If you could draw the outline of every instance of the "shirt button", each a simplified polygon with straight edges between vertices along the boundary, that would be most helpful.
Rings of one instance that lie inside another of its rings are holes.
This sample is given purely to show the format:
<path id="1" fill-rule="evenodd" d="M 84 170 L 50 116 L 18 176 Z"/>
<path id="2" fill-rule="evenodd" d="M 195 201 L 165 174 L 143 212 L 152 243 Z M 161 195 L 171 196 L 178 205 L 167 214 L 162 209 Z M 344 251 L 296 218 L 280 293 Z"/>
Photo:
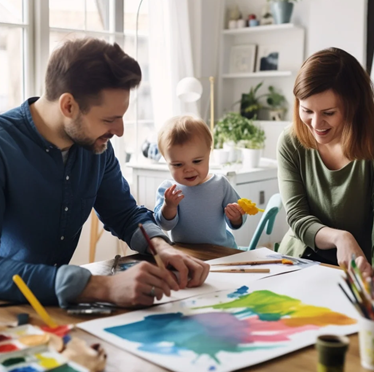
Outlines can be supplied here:
<path id="1" fill-rule="evenodd" d="M 60 237 L 61 241 L 64 240 L 64 236 L 62 236 Z"/>
<path id="2" fill-rule="evenodd" d="M 68 211 L 69 208 L 67 207 L 65 207 L 65 211 Z"/>
<path id="3" fill-rule="evenodd" d="M 48 153 L 49 151 L 48 147 L 47 149 L 44 150 Z"/>
<path id="4" fill-rule="evenodd" d="M 70 177 L 68 176 L 66 176 L 66 180 L 69 180 Z"/>

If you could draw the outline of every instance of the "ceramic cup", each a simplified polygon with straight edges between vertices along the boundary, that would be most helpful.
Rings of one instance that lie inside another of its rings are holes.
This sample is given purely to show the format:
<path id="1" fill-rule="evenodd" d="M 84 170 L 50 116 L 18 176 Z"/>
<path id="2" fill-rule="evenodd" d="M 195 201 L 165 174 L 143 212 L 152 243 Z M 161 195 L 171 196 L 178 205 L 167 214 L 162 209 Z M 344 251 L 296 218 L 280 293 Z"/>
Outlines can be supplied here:
<path id="1" fill-rule="evenodd" d="M 321 335 L 317 337 L 316 346 L 318 353 L 318 361 L 317 372 L 343 372 L 344 370 L 345 355 L 349 345 L 349 341 L 348 337 L 344 336 L 336 335 Z"/>
<path id="2" fill-rule="evenodd" d="M 365 318 L 359 317 L 359 348 L 360 352 L 361 364 L 365 369 L 374 370 L 374 321 Z"/>

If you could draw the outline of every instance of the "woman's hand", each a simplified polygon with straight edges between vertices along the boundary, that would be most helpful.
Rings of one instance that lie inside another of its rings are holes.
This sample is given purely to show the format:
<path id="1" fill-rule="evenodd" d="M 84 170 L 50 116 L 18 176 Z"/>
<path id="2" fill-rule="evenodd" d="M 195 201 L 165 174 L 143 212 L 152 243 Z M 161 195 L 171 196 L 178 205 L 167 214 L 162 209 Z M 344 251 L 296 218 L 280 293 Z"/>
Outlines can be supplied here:
<path id="1" fill-rule="evenodd" d="M 344 266 L 348 268 L 351 266 L 352 256 L 353 255 L 356 257 L 355 262 L 362 274 L 371 276 L 373 273 L 372 266 L 367 260 L 362 250 L 355 239 L 352 234 L 346 231 L 340 231 L 340 234 L 338 234 L 336 242 L 337 254 L 337 258 L 339 266 Z"/>

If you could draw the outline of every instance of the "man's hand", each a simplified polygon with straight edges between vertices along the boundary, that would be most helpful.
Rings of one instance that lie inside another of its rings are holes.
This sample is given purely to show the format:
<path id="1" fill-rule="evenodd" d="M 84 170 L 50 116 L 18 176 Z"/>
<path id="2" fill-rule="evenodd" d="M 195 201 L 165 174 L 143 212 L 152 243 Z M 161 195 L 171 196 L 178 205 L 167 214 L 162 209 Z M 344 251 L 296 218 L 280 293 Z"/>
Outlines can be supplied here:
<path id="1" fill-rule="evenodd" d="M 171 266 L 177 270 L 179 274 L 179 288 L 188 288 L 200 286 L 204 283 L 209 273 L 210 266 L 201 260 L 194 258 L 170 246 L 164 239 L 156 237 L 156 238 L 151 239 L 159 256 L 163 261 L 166 267 Z"/>
<path id="2" fill-rule="evenodd" d="M 241 226 L 242 222 L 242 217 L 245 213 L 243 209 L 236 203 L 229 203 L 225 208 L 225 213 L 227 217 L 230 221 L 233 226 Z"/>
<path id="3" fill-rule="evenodd" d="M 154 298 L 161 299 L 163 295 L 170 296 L 171 289 L 178 289 L 178 286 L 169 271 L 162 270 L 156 266 L 147 262 L 142 262 L 123 272 L 113 276 L 92 276 L 83 292 L 76 300 L 78 302 L 91 302 L 95 301 L 110 302 L 122 307 L 151 306 L 154 302 Z"/>

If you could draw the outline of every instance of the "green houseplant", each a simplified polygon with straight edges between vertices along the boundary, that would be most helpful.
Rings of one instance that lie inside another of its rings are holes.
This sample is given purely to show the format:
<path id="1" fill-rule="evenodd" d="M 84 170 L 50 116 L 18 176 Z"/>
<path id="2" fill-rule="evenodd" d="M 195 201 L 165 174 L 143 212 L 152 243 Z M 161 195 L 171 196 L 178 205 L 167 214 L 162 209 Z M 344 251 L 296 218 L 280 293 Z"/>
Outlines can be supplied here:
<path id="1" fill-rule="evenodd" d="M 234 103 L 235 104 L 240 103 L 240 114 L 244 117 L 250 119 L 257 117 L 259 109 L 263 106 L 262 105 L 259 101 L 260 98 L 266 96 L 264 95 L 259 95 L 258 97 L 257 93 L 261 86 L 262 86 L 263 82 L 258 83 L 255 87 L 251 87 L 248 93 L 243 93 L 242 96 L 240 100 Z"/>
<path id="2" fill-rule="evenodd" d="M 222 138 L 224 142 L 232 141 L 240 147 L 260 149 L 264 147 L 266 137 L 264 132 L 261 128 L 254 124 L 253 120 L 247 118 L 236 112 L 229 112 L 215 124 L 214 135 L 215 141 L 220 141 Z"/>

